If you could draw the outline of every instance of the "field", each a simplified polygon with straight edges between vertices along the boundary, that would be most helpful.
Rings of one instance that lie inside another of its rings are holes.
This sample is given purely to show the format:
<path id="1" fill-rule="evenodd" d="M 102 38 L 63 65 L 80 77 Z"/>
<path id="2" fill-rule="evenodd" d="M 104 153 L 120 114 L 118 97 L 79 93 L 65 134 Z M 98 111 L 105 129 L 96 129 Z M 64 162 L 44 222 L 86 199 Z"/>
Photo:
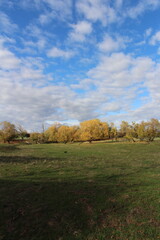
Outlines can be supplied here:
<path id="1" fill-rule="evenodd" d="M 110 239 L 123 240 L 152 240 L 160 239 L 160 142 L 155 142 L 148 144 L 142 143 L 136 144 L 125 143 L 59 144 L 40 144 L 34 145 L 0 144 L 0 240 L 106 240 Z"/>

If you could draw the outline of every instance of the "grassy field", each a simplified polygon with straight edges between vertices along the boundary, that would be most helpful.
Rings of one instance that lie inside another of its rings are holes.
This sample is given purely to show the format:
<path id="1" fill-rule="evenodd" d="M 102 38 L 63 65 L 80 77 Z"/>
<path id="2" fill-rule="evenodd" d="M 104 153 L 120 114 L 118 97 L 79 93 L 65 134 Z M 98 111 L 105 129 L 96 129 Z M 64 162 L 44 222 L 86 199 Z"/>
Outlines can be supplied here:
<path id="1" fill-rule="evenodd" d="M 0 240 L 98 240 L 117 239 L 124 240 L 152 240 L 160 239 L 160 142 L 155 142 L 150 144 L 108 143 L 78 144 L 14 145 L 0 145 Z"/>

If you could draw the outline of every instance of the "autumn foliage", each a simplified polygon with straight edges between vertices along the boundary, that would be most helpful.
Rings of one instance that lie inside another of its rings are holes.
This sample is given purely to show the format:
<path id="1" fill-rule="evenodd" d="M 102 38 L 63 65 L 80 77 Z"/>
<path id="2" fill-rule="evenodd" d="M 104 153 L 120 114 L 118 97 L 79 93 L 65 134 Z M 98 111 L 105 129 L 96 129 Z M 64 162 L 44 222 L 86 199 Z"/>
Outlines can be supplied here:
<path id="1" fill-rule="evenodd" d="M 126 140 L 135 142 L 136 141 L 153 141 L 155 137 L 159 137 L 160 135 L 160 122 L 156 119 L 151 119 L 150 121 L 146 122 L 142 121 L 141 123 L 137 123 L 133 122 L 132 125 L 125 121 L 122 121 L 120 128 L 118 128 L 112 123 L 108 124 L 110 123 L 103 122 L 98 119 L 91 119 L 93 120 L 89 120 L 81 122 L 79 126 L 66 126 L 58 124 L 57 123 L 48 128 L 44 133 L 44 140 L 48 142 L 61 142 L 65 143 L 70 142 L 82 142 L 86 141 L 91 142 L 93 141 L 113 139 L 117 140 L 118 138 L 122 138 Z"/>
<path id="2" fill-rule="evenodd" d="M 141 141 L 153 141 L 156 137 L 160 137 L 160 122 L 156 119 L 152 119 L 149 121 L 143 121 L 139 123 L 132 122 L 131 124 L 125 121 L 122 121 L 119 128 L 118 128 L 112 123 L 103 122 L 98 119 L 91 119 L 93 120 L 88 120 L 81 122 L 79 126 L 68 126 L 57 123 L 54 124 L 47 129 L 40 132 L 34 132 L 30 133 L 30 141 L 34 143 L 41 143 L 54 142 L 52 143 L 60 142 L 64 143 L 71 142 L 82 142 L 87 141 L 91 143 L 92 141 L 105 140 L 109 140 L 107 139 L 114 140 L 123 139 L 126 141 L 134 141 L 132 142 Z M 27 131 L 22 127 L 20 125 L 16 126 L 8 122 L 2 122 L 0 125 L 0 137 L 1 141 L 9 143 L 12 139 L 18 138 L 23 140 L 27 135 Z"/>

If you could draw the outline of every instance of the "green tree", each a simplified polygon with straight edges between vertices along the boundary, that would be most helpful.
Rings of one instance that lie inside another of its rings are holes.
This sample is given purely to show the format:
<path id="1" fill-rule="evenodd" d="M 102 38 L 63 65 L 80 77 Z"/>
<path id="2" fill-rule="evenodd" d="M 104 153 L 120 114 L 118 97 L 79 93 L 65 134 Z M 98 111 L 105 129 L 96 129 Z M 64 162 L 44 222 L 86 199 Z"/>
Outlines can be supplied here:
<path id="1" fill-rule="evenodd" d="M 126 131 L 126 137 L 125 135 L 126 139 L 127 139 L 131 141 L 135 142 L 138 137 L 137 131 L 138 125 L 134 122 L 131 123 L 133 124 L 128 125 L 128 127 Z"/>
<path id="2" fill-rule="evenodd" d="M 118 134 L 117 128 L 115 126 L 113 122 L 111 122 L 109 126 L 109 138 L 112 139 L 112 142 L 114 139 L 117 140 Z"/>
<path id="3" fill-rule="evenodd" d="M 159 130 L 160 132 L 160 122 L 156 119 L 152 118 L 150 121 L 146 122 L 146 129 L 145 127 L 146 136 L 145 136 L 147 141 L 153 141 L 155 137 L 159 136 L 158 135 Z"/>
<path id="4" fill-rule="evenodd" d="M 121 137 L 127 136 L 126 135 L 129 128 L 129 123 L 126 121 L 122 121 L 120 126 L 119 135 Z"/>
<path id="5" fill-rule="evenodd" d="M 146 124 L 143 120 L 141 123 L 137 124 L 137 135 L 139 140 L 142 141 L 146 138 Z"/>
<path id="6" fill-rule="evenodd" d="M 157 137 L 159 135 L 160 129 L 160 122 L 156 119 L 152 118 L 150 121 L 146 122 L 142 121 L 139 125 L 138 123 L 137 132 L 138 138 L 142 141 L 144 140 L 149 141 L 153 141 L 155 137 Z"/>

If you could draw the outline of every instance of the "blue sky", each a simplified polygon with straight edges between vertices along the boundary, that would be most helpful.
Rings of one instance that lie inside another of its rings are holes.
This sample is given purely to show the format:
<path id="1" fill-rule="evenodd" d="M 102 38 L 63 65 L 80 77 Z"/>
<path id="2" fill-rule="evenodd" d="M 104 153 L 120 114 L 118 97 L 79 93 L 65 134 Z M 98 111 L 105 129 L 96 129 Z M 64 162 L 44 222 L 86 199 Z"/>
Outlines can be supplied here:
<path id="1" fill-rule="evenodd" d="M 43 123 L 58 121 L 62 122 L 75 123 L 89 119 L 97 118 L 109 122 L 114 121 L 117 125 L 121 120 L 134 121 L 148 120 L 153 117 L 160 119 L 160 45 L 160 0 L 38 0 L 0 0 L 0 111 L 1 121 L 5 120 L 22 125 L 28 129 L 35 130 L 40 128 Z"/>

